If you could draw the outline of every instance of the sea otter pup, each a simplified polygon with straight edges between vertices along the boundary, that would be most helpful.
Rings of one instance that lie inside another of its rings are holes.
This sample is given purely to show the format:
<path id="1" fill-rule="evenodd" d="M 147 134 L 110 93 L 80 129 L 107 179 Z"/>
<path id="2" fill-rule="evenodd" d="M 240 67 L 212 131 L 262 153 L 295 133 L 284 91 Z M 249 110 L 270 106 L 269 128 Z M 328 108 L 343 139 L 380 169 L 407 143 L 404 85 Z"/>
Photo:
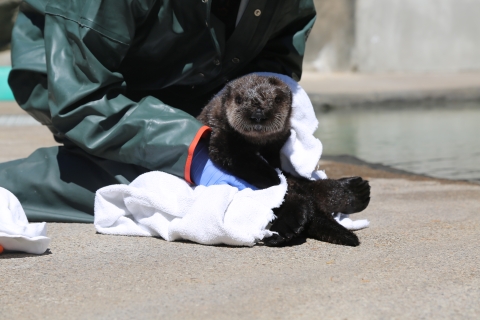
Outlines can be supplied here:
<path id="1" fill-rule="evenodd" d="M 209 144 L 209 156 L 213 162 L 232 174 L 262 189 L 281 183 L 274 168 L 280 168 L 280 151 L 290 134 L 290 117 L 292 109 L 292 93 L 288 86 L 278 78 L 254 75 L 247 75 L 228 83 L 207 105 L 198 117 L 200 121 L 212 128 Z M 287 179 L 288 191 L 281 207 L 273 210 L 277 217 L 270 229 L 279 233 L 263 240 L 265 244 L 271 246 L 282 246 L 298 236 L 308 237 L 327 242 L 357 247 L 359 241 L 356 235 L 339 224 L 332 218 L 332 212 L 355 213 L 366 209 L 370 199 L 370 188 L 368 182 L 359 177 L 346 178 L 337 180 L 330 179 L 314 181 L 284 173 Z"/>

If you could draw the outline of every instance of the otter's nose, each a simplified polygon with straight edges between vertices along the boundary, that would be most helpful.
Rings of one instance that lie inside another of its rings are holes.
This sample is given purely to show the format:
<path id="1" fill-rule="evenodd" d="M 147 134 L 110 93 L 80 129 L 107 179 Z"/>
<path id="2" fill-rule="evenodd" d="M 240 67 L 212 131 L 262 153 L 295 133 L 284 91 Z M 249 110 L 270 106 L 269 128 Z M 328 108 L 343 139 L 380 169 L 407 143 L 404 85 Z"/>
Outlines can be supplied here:
<path id="1" fill-rule="evenodd" d="M 261 120 L 265 120 L 266 118 L 266 116 L 264 114 L 263 110 L 262 110 L 259 108 L 258 107 L 254 113 L 253 112 L 250 118 L 255 120 L 256 122 L 260 122 Z"/>

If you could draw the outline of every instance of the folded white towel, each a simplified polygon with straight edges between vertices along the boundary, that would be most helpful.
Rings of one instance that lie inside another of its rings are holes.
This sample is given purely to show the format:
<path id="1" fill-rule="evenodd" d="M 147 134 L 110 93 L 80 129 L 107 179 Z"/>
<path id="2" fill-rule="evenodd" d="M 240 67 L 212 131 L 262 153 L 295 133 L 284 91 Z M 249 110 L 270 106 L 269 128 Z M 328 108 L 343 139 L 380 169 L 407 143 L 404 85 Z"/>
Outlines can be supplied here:
<path id="1" fill-rule="evenodd" d="M 4 249 L 14 251 L 20 251 L 35 254 L 41 254 L 46 251 L 50 242 L 50 238 L 46 237 L 46 223 L 31 223 L 29 224 L 24 211 L 17 198 L 9 191 L 0 187 L 0 244 Z"/>
<path id="2" fill-rule="evenodd" d="M 95 200 L 95 227 L 98 232 L 106 234 L 142 236 L 159 236 L 168 241 L 184 239 L 203 244 L 223 244 L 245 246 L 252 246 L 261 239 L 273 235 L 266 227 L 275 217 L 271 208 L 279 207 L 282 202 L 287 188 L 286 179 L 280 174 L 281 184 L 267 189 L 255 191 L 248 189 L 240 191 L 236 188 L 227 185 L 205 186 L 191 186 L 182 179 L 166 173 L 156 171 L 143 174 L 136 179 L 129 185 L 114 185 L 98 189 Z"/>

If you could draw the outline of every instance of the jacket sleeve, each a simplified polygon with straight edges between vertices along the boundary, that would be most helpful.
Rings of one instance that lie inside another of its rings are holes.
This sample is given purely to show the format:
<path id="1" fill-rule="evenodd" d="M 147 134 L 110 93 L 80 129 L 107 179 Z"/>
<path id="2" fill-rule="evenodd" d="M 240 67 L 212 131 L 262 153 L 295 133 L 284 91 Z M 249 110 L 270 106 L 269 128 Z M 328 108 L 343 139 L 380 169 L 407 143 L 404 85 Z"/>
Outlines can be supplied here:
<path id="1" fill-rule="evenodd" d="M 57 135 L 61 135 L 90 154 L 103 158 L 125 163 L 135 164 L 151 170 L 159 170 L 183 177 L 188 166 L 189 150 L 193 153 L 192 144 L 205 129 L 197 120 L 188 114 L 165 104 L 149 95 L 137 103 L 125 97 L 126 86 L 123 76 L 118 71 L 121 63 L 127 52 L 135 34 L 135 13 L 144 14 L 144 7 L 128 8 L 120 13 L 116 8 L 114 12 L 104 11 L 106 23 L 117 23 L 117 28 L 105 28 L 93 19 L 84 19 L 86 12 L 77 15 L 74 9 L 64 4 L 45 8 L 44 42 L 46 70 L 32 70 L 20 63 L 23 58 L 15 57 L 10 83 L 14 92 L 21 86 L 18 80 L 27 74 L 36 74 L 44 82 L 43 86 L 38 84 L 32 85 L 38 92 L 48 90 L 48 110 L 42 110 L 44 115 L 50 113 L 52 131 L 57 131 Z M 38 108 L 33 108 L 24 102 L 24 108 L 38 114 Z M 14 48 L 14 53 L 29 52 L 28 48 Z M 22 18 L 24 29 L 32 23 Z M 103 10 L 85 6 L 82 10 Z M 109 30 L 121 31 L 114 34 Z M 106 9 L 112 11 L 113 5 Z M 47 98 L 44 91 L 42 99 Z M 27 38 L 22 44 L 27 44 Z M 22 43 L 16 44 L 21 47 Z"/>
<path id="2" fill-rule="evenodd" d="M 302 66 L 306 43 L 308 37 L 316 19 L 316 14 L 314 5 L 312 0 L 300 0 L 296 1 L 284 1 L 277 18 L 274 29 L 268 40 L 260 52 L 250 63 L 247 67 L 245 73 L 263 71 L 284 74 L 299 82 L 302 72 Z"/>

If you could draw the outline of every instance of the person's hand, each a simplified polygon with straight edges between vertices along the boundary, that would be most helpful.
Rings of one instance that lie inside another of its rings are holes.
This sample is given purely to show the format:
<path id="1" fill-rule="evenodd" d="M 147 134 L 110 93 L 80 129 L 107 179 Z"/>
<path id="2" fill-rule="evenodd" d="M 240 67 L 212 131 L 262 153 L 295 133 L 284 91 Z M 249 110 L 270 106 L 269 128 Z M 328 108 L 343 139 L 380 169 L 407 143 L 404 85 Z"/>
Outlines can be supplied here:
<path id="1" fill-rule="evenodd" d="M 238 178 L 228 173 L 221 168 L 215 165 L 210 159 L 208 153 L 208 147 L 204 140 L 200 140 L 194 151 L 191 167 L 191 180 L 197 185 L 203 185 L 205 186 L 226 184 L 237 188 L 241 190 L 248 188 L 255 190 L 259 189 L 254 186 L 241 179 Z"/>

